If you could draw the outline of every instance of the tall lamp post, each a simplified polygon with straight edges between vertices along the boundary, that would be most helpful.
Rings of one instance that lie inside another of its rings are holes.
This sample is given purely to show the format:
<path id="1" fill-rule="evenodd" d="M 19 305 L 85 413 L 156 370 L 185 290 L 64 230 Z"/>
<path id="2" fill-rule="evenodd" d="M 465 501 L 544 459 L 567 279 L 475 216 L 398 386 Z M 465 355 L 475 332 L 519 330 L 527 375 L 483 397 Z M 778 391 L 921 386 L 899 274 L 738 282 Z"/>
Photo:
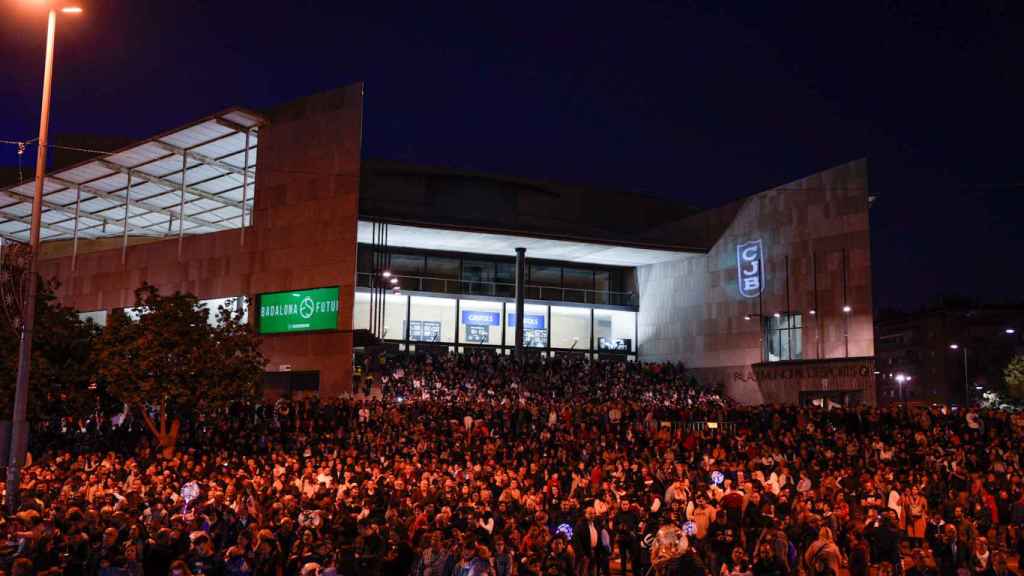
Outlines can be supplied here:
<path id="1" fill-rule="evenodd" d="M 19 345 L 15 398 L 12 417 L 11 441 L 6 482 L 6 502 L 8 513 L 13 514 L 17 510 L 20 479 L 20 468 L 24 461 L 27 444 L 27 424 L 26 417 L 35 313 L 38 259 L 40 236 L 42 200 L 45 175 L 52 79 L 55 30 L 57 8 L 51 6 L 48 15 L 45 59 L 34 190 L 30 231 L 30 261 L 28 273 L 27 291 L 22 312 L 22 327 Z M 73 14 L 82 13 L 82 8 L 75 6 L 68 6 L 60 9 L 62 13 Z"/>
<path id="2" fill-rule="evenodd" d="M 953 343 L 948 347 L 953 350 L 962 350 L 963 358 L 964 382 L 964 404 L 965 408 L 968 408 L 970 404 L 970 399 L 967 357 L 968 350 L 966 346 L 961 346 L 956 343 Z"/>

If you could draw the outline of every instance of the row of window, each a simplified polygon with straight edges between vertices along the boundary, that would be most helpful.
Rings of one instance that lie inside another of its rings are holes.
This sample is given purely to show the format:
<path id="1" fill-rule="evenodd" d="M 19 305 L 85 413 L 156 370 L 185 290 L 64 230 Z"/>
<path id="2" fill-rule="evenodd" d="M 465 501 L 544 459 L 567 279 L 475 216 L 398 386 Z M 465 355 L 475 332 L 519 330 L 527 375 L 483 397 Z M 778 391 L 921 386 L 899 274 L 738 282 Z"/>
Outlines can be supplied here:
<path id="1" fill-rule="evenodd" d="M 243 315 L 242 322 L 248 322 L 248 297 L 244 296 L 235 297 L 201 300 L 200 304 L 205 306 L 208 312 L 208 322 L 212 325 L 217 325 L 218 321 L 218 311 L 221 306 L 226 306 L 232 309 L 241 307 Z M 81 312 L 77 315 L 84 320 L 90 320 L 100 326 L 107 325 L 108 311 L 104 310 Z M 135 321 L 144 313 L 143 308 L 123 308 L 122 311 Z"/>
<path id="2" fill-rule="evenodd" d="M 395 276 L 399 277 L 403 289 L 428 292 L 486 295 L 496 297 L 514 297 L 515 273 L 515 258 L 495 256 L 423 253 L 404 250 L 392 253 L 386 268 Z M 525 281 L 530 299 L 556 300 L 586 303 L 635 306 L 636 302 L 632 269 L 593 267 L 579 264 L 569 265 L 528 260 Z M 367 286 L 366 277 L 373 269 L 373 251 L 371 246 L 360 243 L 358 266 L 361 286 Z"/>
<path id="3" fill-rule="evenodd" d="M 515 303 L 451 298 L 387 294 L 384 303 L 383 336 L 385 340 L 435 343 L 515 346 Z M 636 312 L 583 307 L 528 304 L 524 308 L 524 347 L 627 352 L 636 352 Z M 355 297 L 353 327 L 357 329 L 370 329 L 370 294 L 358 291 Z"/>
<path id="4" fill-rule="evenodd" d="M 764 343 L 767 361 L 772 362 L 803 359 L 802 341 L 802 314 L 780 314 L 765 319 L 764 326 L 765 339 Z"/>

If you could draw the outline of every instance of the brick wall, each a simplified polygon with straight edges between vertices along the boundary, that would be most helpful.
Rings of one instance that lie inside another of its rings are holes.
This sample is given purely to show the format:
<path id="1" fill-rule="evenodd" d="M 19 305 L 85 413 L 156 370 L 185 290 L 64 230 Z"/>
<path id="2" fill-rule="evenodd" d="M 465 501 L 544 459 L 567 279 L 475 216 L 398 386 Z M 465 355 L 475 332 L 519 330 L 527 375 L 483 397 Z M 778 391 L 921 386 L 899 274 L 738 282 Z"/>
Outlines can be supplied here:
<path id="1" fill-rule="evenodd" d="M 790 310 L 803 315 L 803 359 L 815 359 L 874 356 L 868 201 L 866 162 L 860 159 L 729 204 L 719 210 L 733 218 L 707 254 L 637 269 L 640 299 L 638 322 L 641 359 L 681 361 L 699 370 L 703 377 L 723 382 L 733 397 L 747 403 L 782 400 L 793 401 L 776 386 L 770 391 L 748 378 L 732 378 L 733 374 L 752 374 L 751 366 L 761 361 L 761 323 L 756 316 L 747 322 L 744 315 L 770 314 Z M 736 244 L 759 239 L 764 243 L 766 279 L 762 299 L 741 297 L 737 285 Z M 789 300 L 786 304 L 786 259 L 789 265 Z M 843 252 L 847 259 L 844 297 Z M 842 313 L 844 302 L 853 308 L 849 315 Z M 816 308 L 816 317 L 808 313 Z"/>
<path id="2" fill-rule="evenodd" d="M 322 394 L 332 395 L 351 389 L 352 325 L 362 121 L 362 84 L 356 84 L 289 104 L 271 115 L 271 122 L 260 130 L 252 226 L 246 229 L 244 247 L 238 230 L 184 238 L 180 261 L 177 238 L 128 247 L 126 263 L 122 266 L 120 247 L 79 255 L 77 269 L 73 274 L 69 255 L 49 258 L 40 263 L 43 278 L 56 278 L 63 284 L 57 293 L 63 302 L 82 311 L 107 310 L 134 305 L 133 290 L 145 281 L 158 287 L 162 292 L 189 291 L 202 299 L 249 295 L 252 306 L 257 293 L 335 285 L 340 286 L 339 332 L 264 336 L 263 351 L 269 360 L 269 371 L 287 363 L 294 370 L 320 370 Z"/>

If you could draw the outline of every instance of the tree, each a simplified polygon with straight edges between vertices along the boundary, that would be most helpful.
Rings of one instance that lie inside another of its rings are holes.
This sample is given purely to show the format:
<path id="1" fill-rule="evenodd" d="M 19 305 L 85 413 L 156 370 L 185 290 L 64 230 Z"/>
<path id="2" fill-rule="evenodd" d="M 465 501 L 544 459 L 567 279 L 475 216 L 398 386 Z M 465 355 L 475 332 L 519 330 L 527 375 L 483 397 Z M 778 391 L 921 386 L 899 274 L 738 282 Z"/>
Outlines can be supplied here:
<path id="1" fill-rule="evenodd" d="M 216 324 L 209 322 L 210 311 L 194 295 L 177 292 L 169 296 L 162 296 L 155 287 L 144 283 L 135 293 L 137 314 L 130 316 L 122 311 L 113 313 L 97 341 L 98 376 L 110 394 L 140 413 L 147 427 L 156 438 L 166 456 L 173 454 L 182 416 L 198 411 L 220 409 L 234 401 L 249 399 L 255 394 L 255 385 L 261 376 L 266 362 L 259 350 L 259 342 L 251 327 L 242 321 L 242 311 L 223 306 L 216 311 Z"/>
<path id="2" fill-rule="evenodd" d="M 1018 402 L 1024 401 L 1024 355 L 1016 355 L 1009 363 L 1004 371 L 1004 376 L 1009 396 Z"/>
<path id="3" fill-rule="evenodd" d="M 99 327 L 91 321 L 82 321 L 75 310 L 60 304 L 54 294 L 60 285 L 54 280 L 48 281 L 37 281 L 36 316 L 31 363 L 27 416 L 30 421 L 38 421 L 48 417 L 70 415 L 83 416 L 96 410 L 96 393 L 92 388 L 94 367 L 93 342 L 99 332 Z M 0 415 L 8 420 L 11 416 L 17 375 L 17 365 L 20 341 L 20 314 L 15 307 L 5 325 L 0 327 Z M 21 271 L 8 270 L 4 274 L 20 275 Z M 8 261 L 5 266 L 13 265 Z"/>

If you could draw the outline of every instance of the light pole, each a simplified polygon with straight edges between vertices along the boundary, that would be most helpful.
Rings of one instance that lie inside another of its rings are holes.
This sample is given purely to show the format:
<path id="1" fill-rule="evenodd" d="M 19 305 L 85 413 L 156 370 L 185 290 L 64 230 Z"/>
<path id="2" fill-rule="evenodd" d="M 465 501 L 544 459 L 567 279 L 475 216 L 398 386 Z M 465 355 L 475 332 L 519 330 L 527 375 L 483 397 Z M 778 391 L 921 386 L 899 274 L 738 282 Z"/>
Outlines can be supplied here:
<path id="1" fill-rule="evenodd" d="M 964 403 L 965 409 L 969 407 L 970 401 L 969 383 L 967 359 L 968 350 L 966 346 L 960 346 L 956 343 L 952 343 L 949 347 L 953 350 L 962 350 L 963 356 L 964 384 Z"/>
<path id="2" fill-rule="evenodd" d="M 22 312 L 22 327 L 19 345 L 15 399 L 13 409 L 11 438 L 6 483 L 6 506 L 9 514 L 14 514 L 17 509 L 20 480 L 20 468 L 24 460 L 27 444 L 27 423 L 26 419 L 28 388 L 30 375 L 37 283 L 37 269 L 40 237 L 42 198 L 45 175 L 52 79 L 56 15 L 57 9 L 51 6 L 48 13 L 46 46 L 37 156 L 35 171 L 35 182 L 30 230 L 30 259 L 28 274 L 27 291 Z M 83 12 L 79 6 L 69 6 L 61 9 L 63 13 L 77 14 Z"/>

